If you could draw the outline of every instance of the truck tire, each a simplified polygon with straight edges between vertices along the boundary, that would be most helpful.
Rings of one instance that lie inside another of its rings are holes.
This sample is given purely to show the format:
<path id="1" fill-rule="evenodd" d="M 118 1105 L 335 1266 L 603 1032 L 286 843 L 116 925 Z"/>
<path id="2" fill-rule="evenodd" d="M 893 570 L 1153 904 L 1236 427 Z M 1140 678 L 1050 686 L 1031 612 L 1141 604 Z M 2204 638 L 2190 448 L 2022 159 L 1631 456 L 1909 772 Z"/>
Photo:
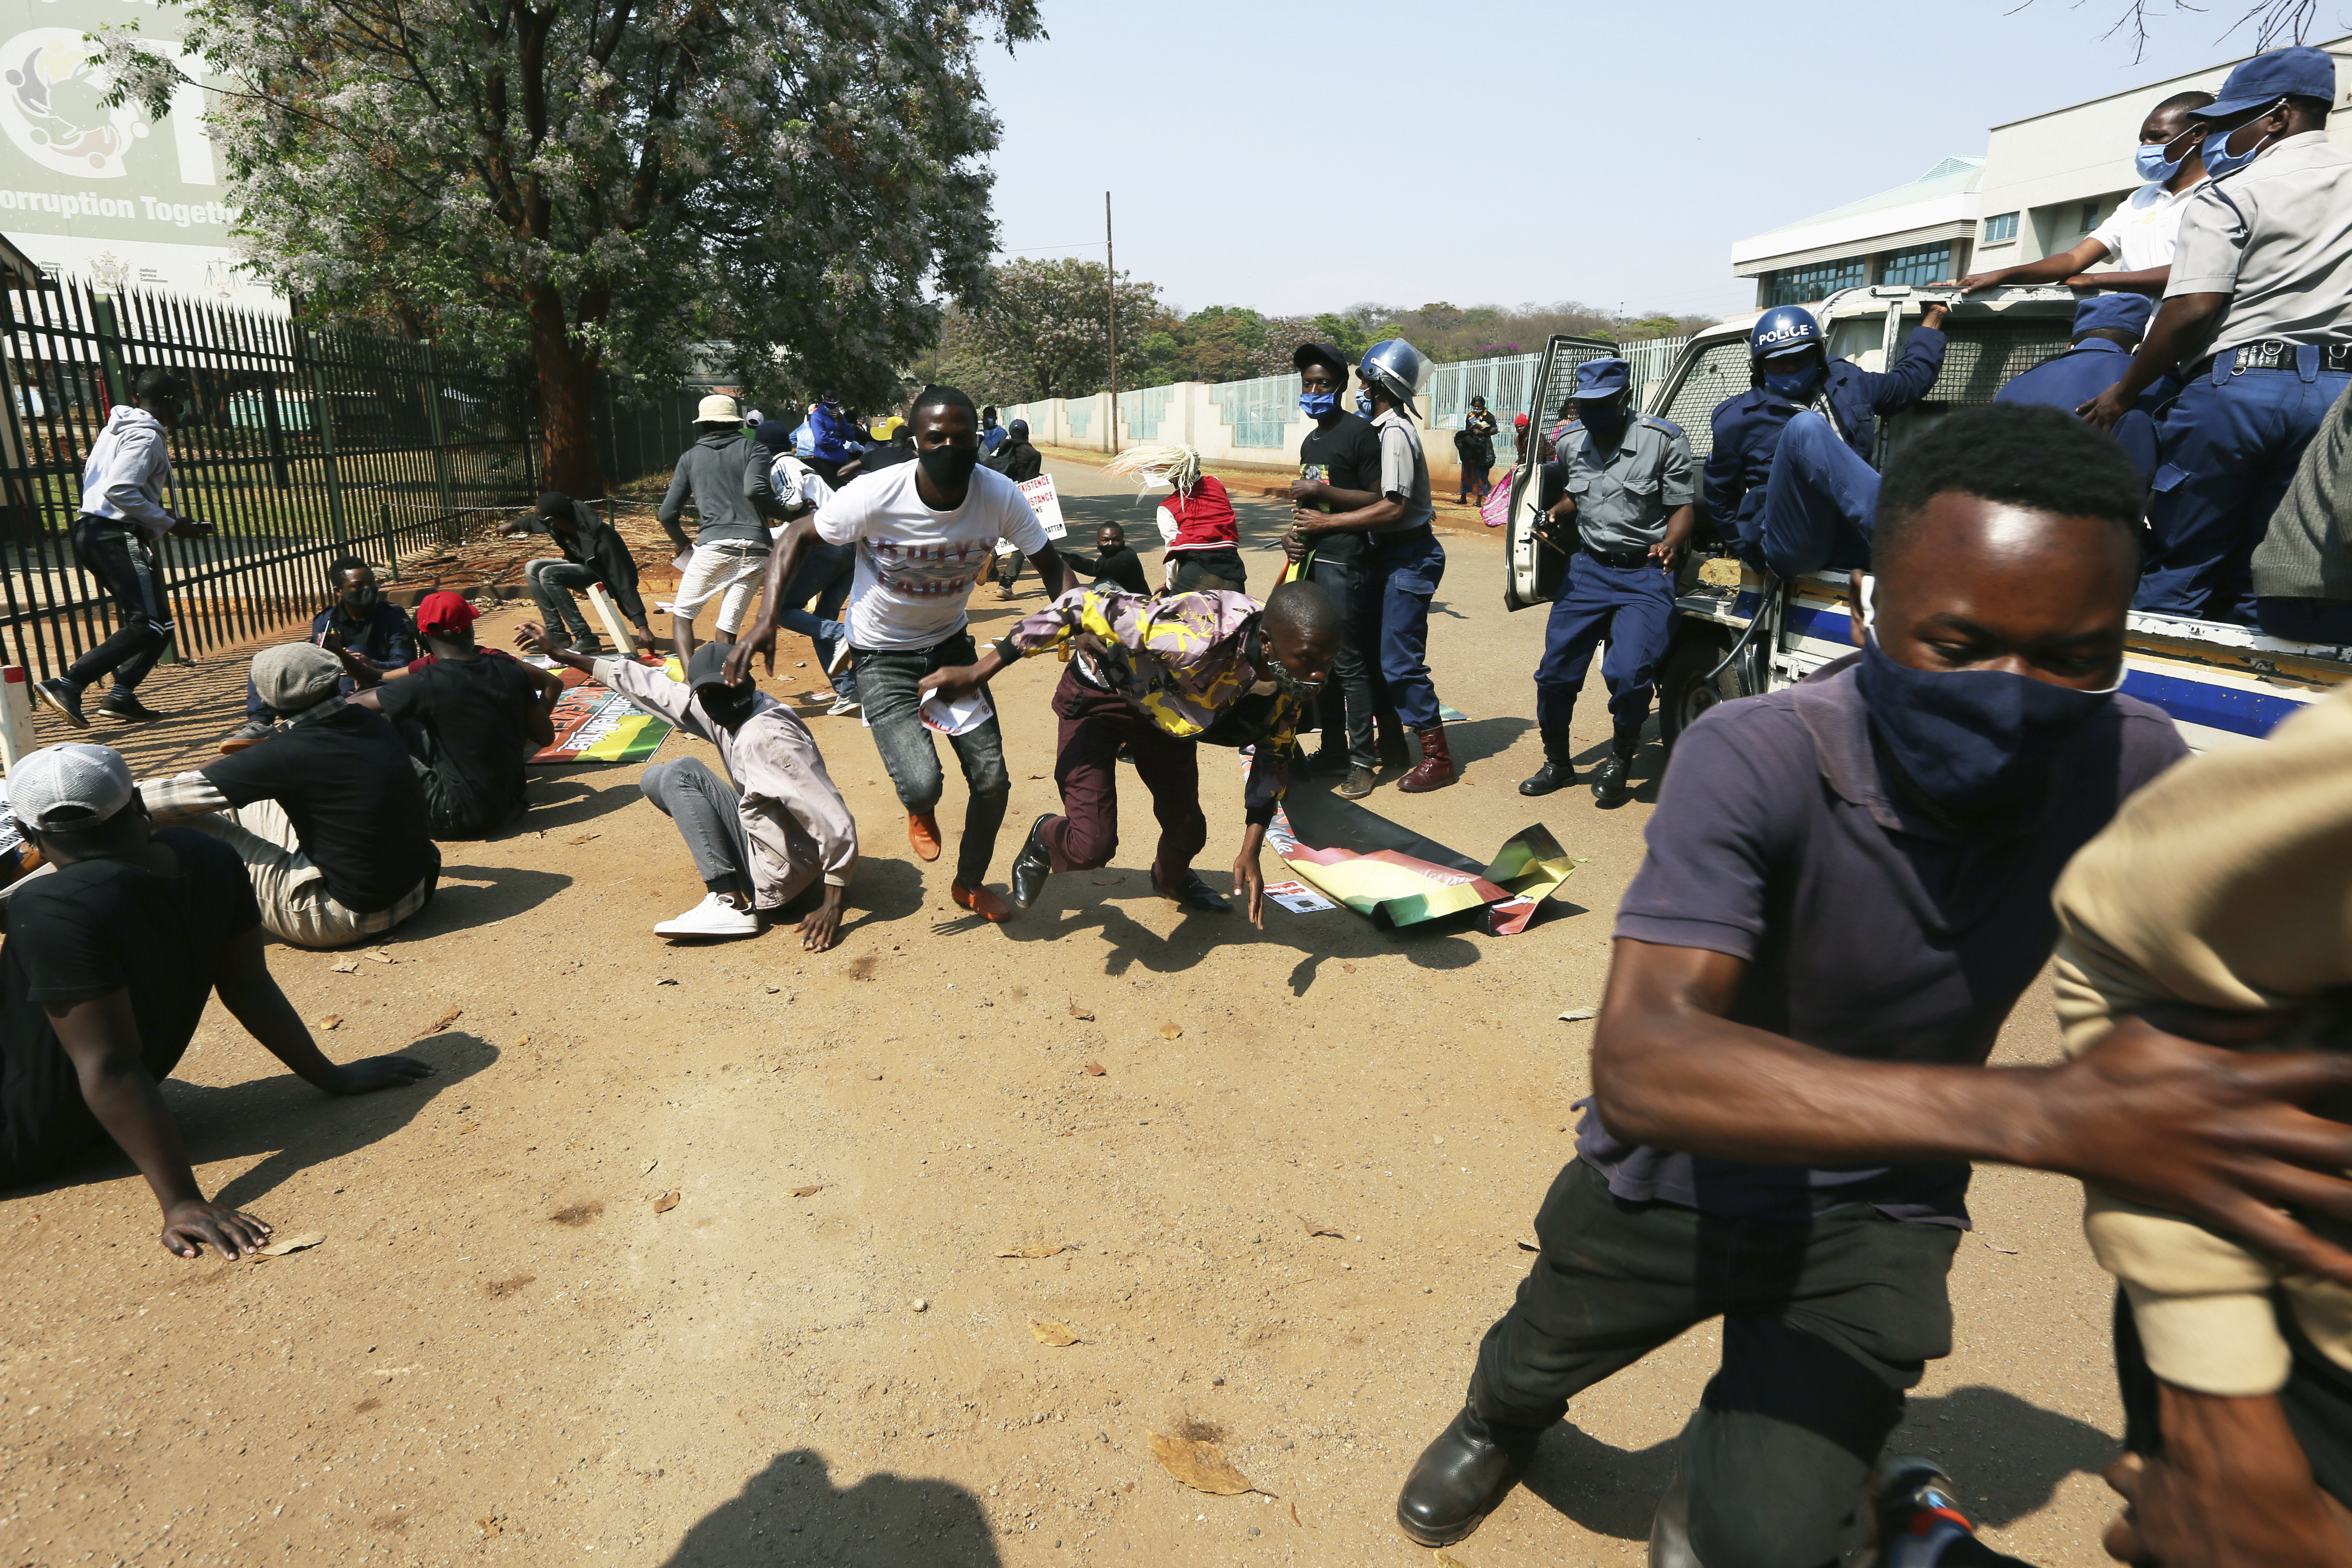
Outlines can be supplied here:
<path id="1" fill-rule="evenodd" d="M 1716 703 L 1749 694 L 1735 664 L 1724 667 L 1711 680 L 1705 679 L 1733 646 L 1730 637 L 1711 632 L 1682 638 L 1670 649 L 1658 679 L 1661 738 L 1669 751 L 1682 731 Z"/>

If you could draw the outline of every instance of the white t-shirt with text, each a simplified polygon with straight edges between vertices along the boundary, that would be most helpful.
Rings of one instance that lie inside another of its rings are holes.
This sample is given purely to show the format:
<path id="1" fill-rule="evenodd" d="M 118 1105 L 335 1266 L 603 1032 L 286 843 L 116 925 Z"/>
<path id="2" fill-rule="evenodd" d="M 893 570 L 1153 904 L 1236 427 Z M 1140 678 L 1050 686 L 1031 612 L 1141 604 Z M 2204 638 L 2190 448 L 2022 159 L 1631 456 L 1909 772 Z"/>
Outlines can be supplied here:
<path id="1" fill-rule="evenodd" d="M 953 511 L 935 511 L 923 501 L 917 488 L 919 464 L 903 463 L 856 479 L 838 490 L 814 518 L 816 535 L 828 542 L 858 546 L 846 617 L 850 642 L 855 648 L 905 649 L 927 647 L 962 629 L 970 590 L 1000 539 L 1029 556 L 1049 545 L 1044 527 L 1017 484 L 991 469 L 974 469 L 963 504 Z"/>

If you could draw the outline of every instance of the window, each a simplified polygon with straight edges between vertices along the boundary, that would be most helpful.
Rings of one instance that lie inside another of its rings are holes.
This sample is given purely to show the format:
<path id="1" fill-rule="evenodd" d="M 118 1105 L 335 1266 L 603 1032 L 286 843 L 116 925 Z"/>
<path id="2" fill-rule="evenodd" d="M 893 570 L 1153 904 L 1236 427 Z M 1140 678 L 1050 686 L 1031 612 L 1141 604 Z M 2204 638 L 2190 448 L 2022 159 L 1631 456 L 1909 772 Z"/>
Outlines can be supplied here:
<path id="1" fill-rule="evenodd" d="M 1989 217 L 1984 221 L 1983 244 L 1991 245 L 2015 240 L 2020 213 L 2012 211 Z"/>
<path id="2" fill-rule="evenodd" d="M 1945 280 L 1951 276 L 1952 247 L 1948 242 L 1885 254 L 1883 258 L 1880 282 L 1886 284 L 1926 284 Z"/>
<path id="3" fill-rule="evenodd" d="M 1841 289 L 1858 287 L 1866 281 L 1866 258 L 1858 257 L 1814 264 L 1811 266 L 1765 274 L 1762 303 L 1765 308 L 1818 300 Z"/>
<path id="4" fill-rule="evenodd" d="M 2097 201 L 2088 201 L 2082 204 L 2077 224 L 2077 232 L 2087 234 L 2097 228 L 2102 215 L 2103 204 Z"/>

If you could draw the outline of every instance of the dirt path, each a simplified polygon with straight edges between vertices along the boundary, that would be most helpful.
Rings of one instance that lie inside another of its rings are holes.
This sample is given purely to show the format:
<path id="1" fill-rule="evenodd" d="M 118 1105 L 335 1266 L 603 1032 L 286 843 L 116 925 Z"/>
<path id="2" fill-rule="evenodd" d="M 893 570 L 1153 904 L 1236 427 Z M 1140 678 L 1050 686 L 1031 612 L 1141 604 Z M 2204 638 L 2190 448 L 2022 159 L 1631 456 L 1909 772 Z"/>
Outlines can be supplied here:
<path id="1" fill-rule="evenodd" d="M 330 1104 L 285 1074 L 215 1011 L 169 1096 L 211 1186 L 321 1247 L 257 1265 L 182 1264 L 155 1245 L 152 1202 L 118 1157 L 0 1202 L 0 1232 L 18 1263 L 0 1363 L 0 1522 L 10 1564 L 513 1562 L 658 1564 L 1406 1563 L 1424 1559 L 1389 1522 L 1402 1468 L 1458 1404 L 1472 1346 L 1524 1272 L 1530 1216 L 1568 1149 L 1591 1027 L 1555 1016 L 1597 998 L 1613 904 L 1637 864 L 1645 803 L 1603 815 L 1580 790 L 1529 804 L 1511 786 L 1538 761 L 1527 719 L 1540 618 L 1501 612 L 1493 542 L 1459 537 L 1432 642 L 1467 782 L 1419 799 L 1382 787 L 1366 804 L 1478 857 L 1538 819 L 1587 863 L 1525 936 L 1381 934 L 1348 913 L 1185 920 L 1149 894 L 1150 817 L 1137 798 L 1113 868 L 1058 879 L 1022 921 L 980 928 L 946 903 L 947 866 L 915 861 L 870 739 L 854 719 L 812 721 L 865 834 L 853 921 L 836 952 L 810 959 L 786 938 L 670 950 L 646 929 L 699 896 L 674 829 L 635 795 L 635 768 L 550 769 L 522 832 L 448 850 L 443 895 L 373 963 L 274 950 L 277 973 L 335 1056 L 413 1048 L 443 1069 L 423 1089 Z M 1991 1173 L 1955 1275 L 1960 1350 L 1932 1371 L 1903 1441 L 1943 1455 L 2002 1547 L 2051 1564 L 2093 1563 L 2116 1413 L 2106 1361 L 2106 1288 L 2075 1237 L 2076 1197 L 2057 1180 Z M 1710 1367 L 1715 1335 L 1697 1331 L 1590 1394 L 1523 1489 L 1454 1560 L 1462 1564 L 1637 1563 L 1668 1450 Z M 1001 682 L 1015 791 L 997 878 L 1051 792 L 1050 661 Z M 1215 1498 L 1177 1487 L 1147 1446 L 1186 1425 L 1215 1434 L 1261 1494 Z M 1129 491 L 1062 466 L 1073 525 L 1149 516 Z M 1239 830 L 1237 772 L 1206 767 L 1215 872 Z M 2003 1049 L 2047 1056 L 2055 1040 L 2034 1004 Z M 781 693 L 822 685 L 804 645 L 792 646 Z M 1034 574 L 1014 605 L 974 602 L 983 630 L 1041 601 Z M 1040 1343 L 1033 1320 L 1066 1324 L 1077 1344 Z"/>

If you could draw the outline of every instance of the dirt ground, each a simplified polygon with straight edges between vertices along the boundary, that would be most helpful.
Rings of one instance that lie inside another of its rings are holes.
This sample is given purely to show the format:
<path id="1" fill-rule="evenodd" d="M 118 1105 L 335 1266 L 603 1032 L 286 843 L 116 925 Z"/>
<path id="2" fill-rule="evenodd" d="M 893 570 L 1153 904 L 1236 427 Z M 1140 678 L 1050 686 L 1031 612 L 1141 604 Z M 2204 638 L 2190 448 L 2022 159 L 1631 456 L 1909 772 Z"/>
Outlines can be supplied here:
<path id="1" fill-rule="evenodd" d="M 1496 542 L 1455 531 L 1432 654 L 1466 782 L 1418 798 L 1382 786 L 1365 804 L 1478 858 L 1538 820 L 1584 863 L 1525 935 L 1377 931 L 1350 913 L 1182 918 L 1150 893 L 1150 822 L 1129 773 L 1127 837 L 1111 869 L 1055 879 L 1026 916 L 992 929 L 948 904 L 949 858 L 919 864 L 869 738 L 855 718 L 811 720 L 864 833 L 851 920 L 835 952 L 812 958 L 782 931 L 743 943 L 668 946 L 648 928 L 700 896 L 676 830 L 636 794 L 635 766 L 544 769 L 524 826 L 494 843 L 450 845 L 437 902 L 348 974 L 328 955 L 274 949 L 275 972 L 337 1058 L 408 1049 L 441 1069 L 418 1088 L 329 1102 L 283 1071 L 215 1008 L 167 1094 L 209 1188 L 321 1246 L 243 1267 L 169 1257 L 143 1183 L 113 1154 L 0 1202 L 16 1284 L 0 1351 L 0 1553 L 9 1564 L 596 1563 L 643 1564 L 1412 1563 L 1390 1515 L 1405 1466 L 1457 1406 L 1474 1344 L 1524 1273 L 1532 1213 L 1568 1152 L 1591 1026 L 1556 1016 L 1598 1000 L 1612 908 L 1637 865 L 1654 785 L 1612 815 L 1580 789 L 1529 803 L 1512 785 L 1539 761 L 1528 714 L 1541 616 L 1502 612 Z M 2078 1239 L 2076 1193 L 2055 1178 L 1988 1172 L 1955 1274 L 1958 1349 L 1930 1371 L 1897 1446 L 1941 1456 L 1994 1543 L 2040 1563 L 2094 1563 L 2118 1417 L 2107 1353 L 2107 1287 Z M 1580 1398 L 1523 1489 L 1450 1560 L 1461 1565 L 1637 1564 L 1670 1450 L 1717 1350 L 1702 1329 Z M 1015 792 L 995 871 L 1053 798 L 1049 660 L 999 683 Z M 1171 1481 L 1148 1442 L 1180 1430 L 1215 1436 L 1257 1492 L 1211 1497 Z M 1076 531 L 1150 509 L 1084 467 L 1056 465 Z M 1222 875 L 1240 830 L 1238 770 L 1209 766 L 1210 871 Z M 2001 1047 L 2011 1059 L 2054 1054 L 2045 999 L 2030 998 Z M 794 697 L 824 684 L 805 644 L 788 643 L 775 690 Z M 183 689 L 209 691 L 226 730 L 242 670 L 204 666 Z M 1013 605 L 974 598 L 983 631 L 1041 602 L 1034 573 Z M 1595 759 L 1605 738 L 1597 679 L 1580 729 Z M 1252 540 L 1271 539 L 1277 512 L 1245 507 Z M 961 828 L 961 785 L 951 780 L 941 826 Z M 1042 1343 L 1034 1321 L 1064 1324 L 1076 1343 Z"/>

